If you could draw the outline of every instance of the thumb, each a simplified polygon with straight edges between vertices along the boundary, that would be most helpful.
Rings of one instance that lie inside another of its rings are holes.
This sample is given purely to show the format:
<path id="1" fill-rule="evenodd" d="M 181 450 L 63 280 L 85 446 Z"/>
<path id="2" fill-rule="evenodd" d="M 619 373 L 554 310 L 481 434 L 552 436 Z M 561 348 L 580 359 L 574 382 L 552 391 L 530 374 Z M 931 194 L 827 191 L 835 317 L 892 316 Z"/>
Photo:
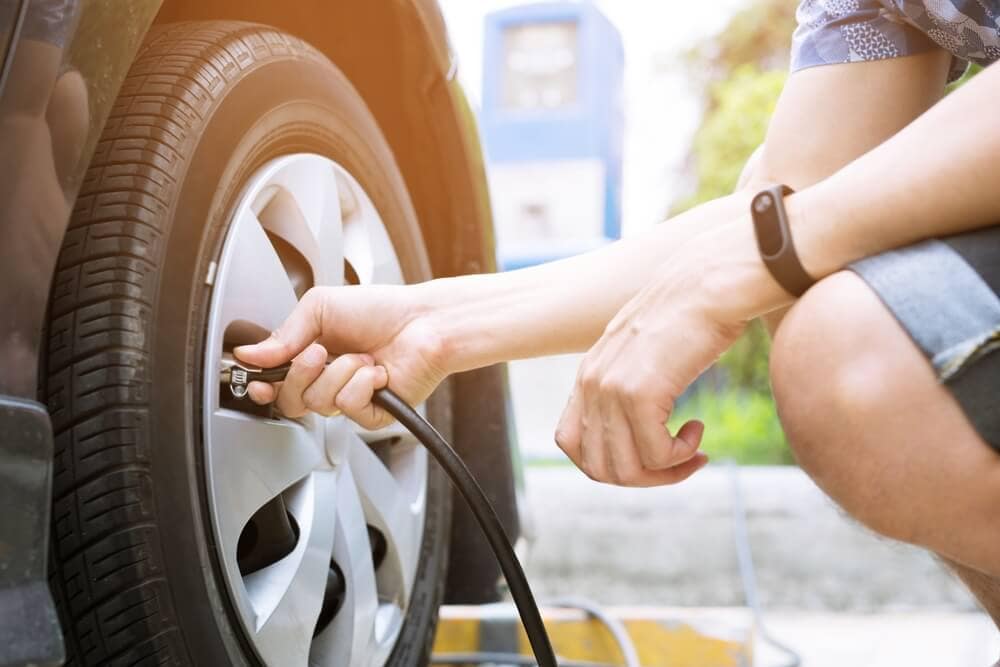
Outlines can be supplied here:
<path id="1" fill-rule="evenodd" d="M 240 360 L 261 368 L 269 368 L 279 366 L 289 361 L 313 342 L 317 340 L 322 333 L 322 301 L 315 290 L 308 290 L 283 324 L 266 339 L 256 344 L 237 346 L 232 352 Z"/>

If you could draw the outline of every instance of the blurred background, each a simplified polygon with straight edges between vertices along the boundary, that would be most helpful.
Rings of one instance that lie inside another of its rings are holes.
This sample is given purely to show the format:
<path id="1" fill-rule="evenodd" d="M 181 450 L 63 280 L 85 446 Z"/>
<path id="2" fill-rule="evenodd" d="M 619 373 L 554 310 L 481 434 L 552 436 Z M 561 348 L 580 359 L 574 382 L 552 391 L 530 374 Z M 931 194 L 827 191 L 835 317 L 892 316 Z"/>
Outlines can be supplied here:
<path id="1" fill-rule="evenodd" d="M 961 586 L 925 552 L 878 538 L 848 518 L 795 466 L 771 401 L 767 373 L 768 337 L 755 325 L 681 400 L 671 426 L 696 416 L 708 424 L 703 447 L 715 463 L 680 486 L 648 490 L 619 489 L 590 482 L 556 448 L 551 437 L 580 360 L 572 355 L 510 364 L 512 397 L 525 473 L 532 536 L 526 566 L 542 596 L 582 594 L 609 604 L 738 608 L 746 602 L 733 549 L 734 474 L 740 478 L 761 598 L 775 632 L 805 655 L 807 665 L 988 665 L 1000 651 L 996 630 Z M 477 113 L 485 149 L 502 267 L 512 269 L 572 254 L 649 228 L 692 206 L 731 192 L 746 159 L 760 143 L 786 76 L 796 3 L 792 0 L 717 0 L 711 3 L 614 0 L 528 4 L 497 0 L 441 0 L 458 63 L 458 74 Z M 760 665 L 774 657 L 761 647 Z"/>

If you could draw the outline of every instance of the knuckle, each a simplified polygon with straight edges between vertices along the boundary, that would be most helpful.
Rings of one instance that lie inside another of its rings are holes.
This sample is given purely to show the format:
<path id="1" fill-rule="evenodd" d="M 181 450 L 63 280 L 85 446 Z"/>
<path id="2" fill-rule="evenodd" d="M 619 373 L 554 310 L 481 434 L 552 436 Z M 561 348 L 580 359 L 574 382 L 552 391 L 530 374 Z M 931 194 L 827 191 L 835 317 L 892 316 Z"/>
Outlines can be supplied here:
<path id="1" fill-rule="evenodd" d="M 323 313 L 325 302 L 325 296 L 327 289 L 322 287 L 314 286 L 306 291 L 299 303 L 298 308 L 304 310 L 307 319 L 314 320 L 317 326 L 321 325 L 323 320 Z"/>
<path id="2" fill-rule="evenodd" d="M 334 401 L 334 406 L 353 418 L 355 418 L 357 414 L 357 405 L 354 398 L 349 391 L 341 391 L 336 397 Z"/>
<path id="3" fill-rule="evenodd" d="M 645 388 L 642 382 L 635 380 L 630 380 L 623 383 L 619 393 L 633 403 L 642 399 L 645 394 Z"/>
<path id="4" fill-rule="evenodd" d="M 610 375 L 606 375 L 598 380 L 597 385 L 598 390 L 603 394 L 615 394 L 619 392 L 620 384 L 616 378 Z"/>
<path id="5" fill-rule="evenodd" d="M 328 402 L 322 399 L 318 392 L 314 391 L 307 391 L 303 394 L 301 404 L 310 411 L 320 414 L 324 414 L 329 411 Z"/>
<path id="6" fill-rule="evenodd" d="M 335 400 L 335 406 L 356 420 L 364 418 L 364 409 L 369 403 L 360 392 L 349 390 L 344 390 L 339 393 Z"/>
<path id="7" fill-rule="evenodd" d="M 299 302 L 299 306 L 306 309 L 312 309 L 318 304 L 321 299 L 322 291 L 320 287 L 314 286 L 306 290 Z"/>
<path id="8" fill-rule="evenodd" d="M 345 361 L 353 368 L 357 370 L 368 366 L 367 362 L 363 354 L 356 353 L 352 353 L 344 355 Z"/>
<path id="9" fill-rule="evenodd" d="M 556 430 L 554 438 L 557 445 L 564 452 L 568 453 L 572 450 L 576 449 L 577 441 L 567 430 L 561 428 Z"/>
<path id="10" fill-rule="evenodd" d="M 566 433 L 560 429 L 556 429 L 554 436 L 554 440 L 557 446 L 564 451 L 565 451 L 568 445 L 568 437 Z"/>
<path id="11" fill-rule="evenodd" d="M 589 391 L 597 391 L 600 389 L 601 375 L 588 367 L 581 372 L 580 383 L 584 390 Z"/>

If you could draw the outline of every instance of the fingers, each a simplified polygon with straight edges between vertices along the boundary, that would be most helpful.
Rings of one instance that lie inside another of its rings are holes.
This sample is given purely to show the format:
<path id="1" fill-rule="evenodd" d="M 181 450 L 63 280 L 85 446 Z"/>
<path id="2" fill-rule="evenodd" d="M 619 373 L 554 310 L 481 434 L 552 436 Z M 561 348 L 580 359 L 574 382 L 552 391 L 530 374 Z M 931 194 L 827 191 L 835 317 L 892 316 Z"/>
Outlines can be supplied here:
<path id="1" fill-rule="evenodd" d="M 696 420 L 691 420 L 682 425 L 673 439 L 674 443 L 674 450 L 676 455 L 675 460 L 680 461 L 686 461 L 696 456 L 702 440 L 705 428 L 704 424 L 700 421 Z"/>
<path id="2" fill-rule="evenodd" d="M 303 394 L 324 372 L 328 355 L 324 347 L 315 343 L 309 346 L 293 359 L 290 370 L 277 393 L 275 404 L 282 414 L 290 418 L 297 418 L 302 416 L 310 409 L 303 399 Z"/>
<path id="3" fill-rule="evenodd" d="M 273 402 L 280 390 L 281 383 L 272 384 L 259 381 L 253 381 L 247 386 L 249 398 L 258 405 L 265 405 Z"/>
<path id="4" fill-rule="evenodd" d="M 678 432 L 677 436 L 671 436 L 666 424 L 670 412 L 663 409 L 650 401 L 648 397 L 642 401 L 631 397 L 623 400 L 627 405 L 628 421 L 633 427 L 635 443 L 639 458 L 644 468 L 650 470 L 660 470 L 670 468 L 686 461 L 694 456 L 700 444 L 703 428 L 700 422 L 687 422 Z"/>
<path id="5" fill-rule="evenodd" d="M 319 338 L 322 333 L 323 305 L 322 292 L 315 288 L 308 290 L 284 323 L 273 332 L 270 337 L 256 344 L 239 346 L 234 349 L 234 354 L 239 360 L 261 368 L 270 368 L 282 365 L 304 350 L 311 343 Z"/>
<path id="6" fill-rule="evenodd" d="M 388 385 L 388 374 L 384 367 L 375 365 L 374 358 L 366 354 L 341 355 L 327 365 L 327 351 L 320 344 L 312 344 L 295 358 L 284 381 L 274 385 L 254 381 L 248 388 L 251 398 L 260 405 L 274 401 L 282 414 L 290 418 L 298 418 L 310 411 L 325 416 L 344 414 L 365 428 L 376 429 L 389 423 L 392 419 L 385 411 L 372 404 L 374 392 Z"/>
<path id="7" fill-rule="evenodd" d="M 309 410 L 325 416 L 331 416 L 341 411 L 336 404 L 336 395 L 358 370 L 375 362 L 369 355 L 353 354 L 340 356 L 327 365 L 312 383 L 303 390 L 301 400 L 304 406 Z"/>
<path id="8" fill-rule="evenodd" d="M 365 428 L 376 428 L 386 421 L 384 412 L 370 404 L 374 391 L 387 385 L 388 377 L 384 367 L 374 365 L 374 360 L 370 355 L 360 354 L 352 354 L 339 356 L 306 391 L 303 397 L 304 404 L 312 411 L 328 416 L 342 412 Z"/>
<path id="9" fill-rule="evenodd" d="M 558 446 L 574 464 L 581 468 L 582 424 L 581 418 L 582 406 L 580 391 L 574 390 L 570 397 L 558 423 L 555 434 L 555 441 Z"/>
<path id="10" fill-rule="evenodd" d="M 691 458 L 683 463 L 664 470 L 644 470 L 629 482 L 628 486 L 639 487 L 648 487 L 675 484 L 685 480 L 709 463 L 708 456 L 699 451 Z"/>
<path id="11" fill-rule="evenodd" d="M 644 471 L 643 465 L 636 449 L 633 444 L 634 440 L 631 427 L 626 418 L 625 411 L 617 401 L 601 402 L 601 410 L 603 434 L 608 450 L 608 473 L 613 483 L 620 485 L 631 485 Z"/>
<path id="12" fill-rule="evenodd" d="M 584 400 L 585 409 L 581 416 L 582 432 L 580 460 L 579 466 L 583 472 L 596 481 L 608 481 L 615 484 L 616 476 L 612 471 L 608 444 L 616 435 L 615 431 L 607 429 L 608 424 L 603 420 L 601 407 L 598 401 L 599 397 L 593 392 L 586 392 Z M 619 438 L 624 434 L 617 432 Z"/>
<path id="13" fill-rule="evenodd" d="M 336 405 L 346 415 L 363 427 L 373 430 L 385 425 L 391 421 L 391 417 L 380 408 L 372 404 L 372 398 L 376 390 L 388 385 L 388 375 L 385 368 L 381 366 L 366 366 L 359 369 L 348 381 L 336 396 Z"/>
<path id="14" fill-rule="evenodd" d="M 652 395 L 623 391 L 614 380 L 600 380 L 592 373 L 581 368 L 576 385 L 557 428 L 556 443 L 582 471 L 594 480 L 626 486 L 650 486 L 675 483 L 687 478 L 707 463 L 707 457 L 698 451 L 705 427 L 700 421 L 686 422 L 673 437 L 665 426 L 667 412 L 654 401 Z"/>

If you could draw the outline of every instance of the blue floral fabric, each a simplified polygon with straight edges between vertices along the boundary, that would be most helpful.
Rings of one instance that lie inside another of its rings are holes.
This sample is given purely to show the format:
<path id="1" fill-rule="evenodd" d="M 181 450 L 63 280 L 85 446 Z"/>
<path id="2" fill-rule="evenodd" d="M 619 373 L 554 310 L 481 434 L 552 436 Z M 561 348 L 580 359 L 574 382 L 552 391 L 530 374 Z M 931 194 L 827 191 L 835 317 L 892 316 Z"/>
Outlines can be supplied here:
<path id="1" fill-rule="evenodd" d="M 793 71 L 819 65 L 886 59 L 922 53 L 941 47 L 953 54 L 954 60 L 951 79 L 959 77 L 969 61 L 986 66 L 1000 58 L 1000 0 L 802 0 L 797 11 L 798 26 L 793 37 L 791 67 Z"/>

